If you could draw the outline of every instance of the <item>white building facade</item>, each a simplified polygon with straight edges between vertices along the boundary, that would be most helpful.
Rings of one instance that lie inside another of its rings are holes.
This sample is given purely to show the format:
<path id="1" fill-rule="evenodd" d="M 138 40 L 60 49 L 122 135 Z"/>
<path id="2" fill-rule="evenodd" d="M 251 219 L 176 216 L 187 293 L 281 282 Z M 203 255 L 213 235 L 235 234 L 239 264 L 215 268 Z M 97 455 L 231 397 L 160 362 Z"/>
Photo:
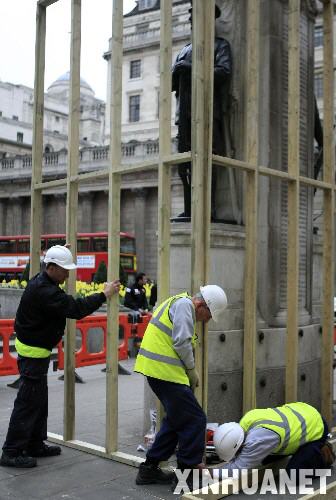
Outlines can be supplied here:
<path id="1" fill-rule="evenodd" d="M 30 153 L 32 144 L 33 106 L 34 91 L 30 87 L 4 82 L 0 82 L 0 158 L 4 158 L 18 154 Z M 45 94 L 44 123 L 44 151 L 48 153 L 61 150 L 68 147 L 68 123 L 69 111 L 68 107 L 69 93 L 69 81 L 70 75 L 68 71 L 52 83 Z M 81 105 L 80 128 L 80 141 L 81 147 L 88 146 L 98 146 L 103 144 L 105 120 L 105 102 L 96 98 L 93 90 L 85 80 L 81 79 Z"/>

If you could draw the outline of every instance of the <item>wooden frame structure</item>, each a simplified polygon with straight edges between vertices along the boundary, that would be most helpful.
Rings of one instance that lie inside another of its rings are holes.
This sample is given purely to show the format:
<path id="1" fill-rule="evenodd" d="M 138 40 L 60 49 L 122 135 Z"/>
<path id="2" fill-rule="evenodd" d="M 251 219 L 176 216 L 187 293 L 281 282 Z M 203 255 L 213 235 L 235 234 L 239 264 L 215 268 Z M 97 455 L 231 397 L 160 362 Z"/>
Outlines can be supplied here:
<path id="1" fill-rule="evenodd" d="M 193 41 L 192 100 L 192 153 L 171 154 L 171 118 L 172 0 L 161 0 L 160 97 L 160 154 L 157 163 L 145 162 L 135 165 L 121 165 L 121 116 L 123 33 L 123 0 L 113 0 L 111 84 L 110 167 L 98 172 L 79 174 L 79 136 L 81 0 L 72 0 L 70 90 L 69 159 L 67 178 L 42 183 L 43 126 L 46 14 L 47 7 L 60 0 L 38 0 L 37 5 L 35 87 L 33 138 L 33 164 L 31 202 L 31 275 L 39 271 L 42 200 L 42 190 L 61 185 L 67 190 L 66 234 L 75 255 L 76 251 L 78 184 L 91 178 L 108 178 L 109 191 L 108 210 L 108 279 L 119 275 L 119 254 L 115 249 L 119 248 L 121 174 L 158 168 L 158 249 L 159 301 L 169 296 L 170 180 L 171 166 L 191 160 L 193 164 L 191 262 L 192 292 L 198 291 L 200 285 L 207 282 L 209 273 L 211 165 L 240 169 L 246 173 L 246 224 L 244 369 L 243 404 L 244 412 L 254 407 L 256 402 L 256 329 L 258 193 L 259 176 L 268 176 L 288 184 L 288 209 L 292 215 L 288 222 L 288 270 L 287 275 L 288 317 L 286 363 L 286 400 L 297 400 L 298 349 L 297 342 L 298 318 L 298 272 L 299 196 L 300 184 L 324 190 L 323 297 L 322 410 L 330 423 L 332 415 L 333 292 L 334 246 L 334 200 L 335 194 L 333 122 L 334 116 L 333 43 L 333 1 L 324 0 L 324 152 L 323 181 L 300 176 L 299 161 L 300 76 L 299 72 L 300 50 L 299 34 L 300 18 L 300 0 L 289 0 L 289 121 L 288 172 L 279 171 L 258 164 L 258 123 L 259 93 L 258 76 L 260 0 L 247 0 L 247 67 L 246 98 L 246 161 L 241 161 L 212 155 L 212 129 L 213 85 L 213 74 L 214 16 L 215 0 L 193 0 Z M 75 389 L 74 370 L 75 328 L 74 321 L 68 321 L 65 348 L 64 436 L 49 434 L 49 438 L 59 443 L 104 457 L 137 466 L 142 459 L 118 451 L 118 374 L 117 370 L 118 332 L 118 301 L 115 295 L 108 303 L 106 393 L 106 440 L 104 448 L 75 440 Z M 196 361 L 202 377 L 202 383 L 198 396 L 206 410 L 207 400 L 207 336 L 200 332 L 201 344 Z M 76 291 L 73 277 L 69 282 L 69 293 Z"/>

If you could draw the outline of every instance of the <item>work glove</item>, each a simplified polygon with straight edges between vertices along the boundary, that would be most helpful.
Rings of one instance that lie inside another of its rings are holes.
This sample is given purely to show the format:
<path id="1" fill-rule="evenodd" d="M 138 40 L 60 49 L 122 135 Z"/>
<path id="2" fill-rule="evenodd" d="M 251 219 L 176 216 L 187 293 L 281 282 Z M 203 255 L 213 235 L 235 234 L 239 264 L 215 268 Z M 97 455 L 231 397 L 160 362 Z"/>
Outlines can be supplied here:
<path id="1" fill-rule="evenodd" d="M 194 390 L 199 384 L 199 376 L 197 370 L 196 372 L 196 368 L 191 368 L 193 369 L 187 369 L 187 371 L 186 371 L 190 384 L 191 389 Z"/>
<path id="2" fill-rule="evenodd" d="M 329 467 L 333 464 L 335 460 L 335 456 L 332 445 L 328 442 L 326 442 L 322 447 L 320 451 L 324 462 L 327 467 Z"/>

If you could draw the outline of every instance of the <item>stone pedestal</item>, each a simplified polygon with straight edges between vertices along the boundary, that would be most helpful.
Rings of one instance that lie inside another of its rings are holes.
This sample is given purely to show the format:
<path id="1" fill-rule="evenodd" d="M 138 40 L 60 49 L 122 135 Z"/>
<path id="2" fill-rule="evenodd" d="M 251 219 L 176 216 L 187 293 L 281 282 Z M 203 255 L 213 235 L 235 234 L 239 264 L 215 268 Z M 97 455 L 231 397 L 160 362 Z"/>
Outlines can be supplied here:
<path id="1" fill-rule="evenodd" d="M 243 378 L 244 308 L 244 279 L 245 235 L 244 228 L 239 226 L 228 226 L 224 224 L 213 224 L 211 232 L 210 269 L 209 283 L 221 285 L 226 291 L 229 305 L 220 323 L 209 322 L 209 346 L 208 350 L 209 370 L 208 401 L 208 421 L 219 422 L 239 420 L 242 416 Z M 285 402 L 285 349 L 286 329 L 277 327 L 269 323 L 259 315 L 257 322 L 257 407 L 279 406 Z M 312 404 L 316 407 L 320 407 L 320 358 L 321 342 L 320 325 L 316 316 L 315 322 L 301 323 L 298 331 L 299 339 L 299 376 L 298 399 Z M 171 225 L 171 294 L 190 291 L 191 278 L 190 273 L 190 224 L 176 224 Z M 259 290 L 258 303 L 263 301 L 262 291 Z M 319 267 L 318 247 L 315 266 Z"/>

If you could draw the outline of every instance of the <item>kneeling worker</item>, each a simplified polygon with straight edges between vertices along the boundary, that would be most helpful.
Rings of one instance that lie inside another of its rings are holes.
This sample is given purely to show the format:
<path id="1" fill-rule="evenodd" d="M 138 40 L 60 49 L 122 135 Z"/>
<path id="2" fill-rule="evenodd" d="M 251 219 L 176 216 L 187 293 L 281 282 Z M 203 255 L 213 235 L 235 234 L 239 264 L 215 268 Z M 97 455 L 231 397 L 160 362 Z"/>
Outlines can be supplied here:
<path id="1" fill-rule="evenodd" d="M 20 385 L 10 420 L 8 431 L 0 461 L 0 465 L 23 468 L 32 467 L 37 465 L 36 457 L 58 456 L 61 452 L 60 446 L 49 446 L 44 443 L 47 437 L 48 395 L 47 376 L 50 360 L 51 351 L 59 342 L 63 336 L 67 318 L 81 319 L 98 309 L 106 300 L 119 290 L 119 279 L 109 283 L 105 283 L 103 292 L 93 294 L 84 298 L 74 298 L 66 293 L 59 287 L 69 276 L 69 270 L 76 269 L 72 254 L 66 246 L 55 245 L 47 250 L 44 260 L 47 269 L 32 278 L 28 283 L 20 301 L 15 320 L 16 341 L 15 345 L 18 355 L 18 367 L 20 375 Z"/>
<path id="2" fill-rule="evenodd" d="M 302 402 L 284 404 L 282 407 L 251 410 L 245 414 L 239 423 L 232 422 L 223 424 L 216 429 L 214 435 L 214 443 L 218 456 L 227 463 L 221 468 L 230 470 L 237 469 L 251 469 L 260 466 L 267 457 L 267 463 L 271 457 L 291 456 L 286 467 L 288 473 L 292 470 L 298 471 L 302 469 L 323 469 L 330 466 L 335 460 L 331 445 L 327 442 L 328 432 L 328 427 L 322 416 L 314 407 Z"/>
<path id="3" fill-rule="evenodd" d="M 211 318 L 216 322 L 228 304 L 224 290 L 216 285 L 200 286 L 200 292 L 193 297 L 185 293 L 170 297 L 157 307 L 147 327 L 136 361 L 134 370 L 145 375 L 151 388 L 163 405 L 166 414 L 162 421 L 161 427 L 152 446 L 147 453 L 145 462 L 140 465 L 136 481 L 138 485 L 156 483 L 165 484 L 173 481 L 175 477 L 174 473 L 163 472 L 159 467 L 159 462 L 168 460 L 178 445 L 177 458 L 178 469 L 195 469 L 202 461 L 205 445 L 206 417 L 194 394 L 193 390 L 198 386 L 199 378 L 196 371 L 193 351 L 196 341 L 196 321 L 208 322 Z"/>

